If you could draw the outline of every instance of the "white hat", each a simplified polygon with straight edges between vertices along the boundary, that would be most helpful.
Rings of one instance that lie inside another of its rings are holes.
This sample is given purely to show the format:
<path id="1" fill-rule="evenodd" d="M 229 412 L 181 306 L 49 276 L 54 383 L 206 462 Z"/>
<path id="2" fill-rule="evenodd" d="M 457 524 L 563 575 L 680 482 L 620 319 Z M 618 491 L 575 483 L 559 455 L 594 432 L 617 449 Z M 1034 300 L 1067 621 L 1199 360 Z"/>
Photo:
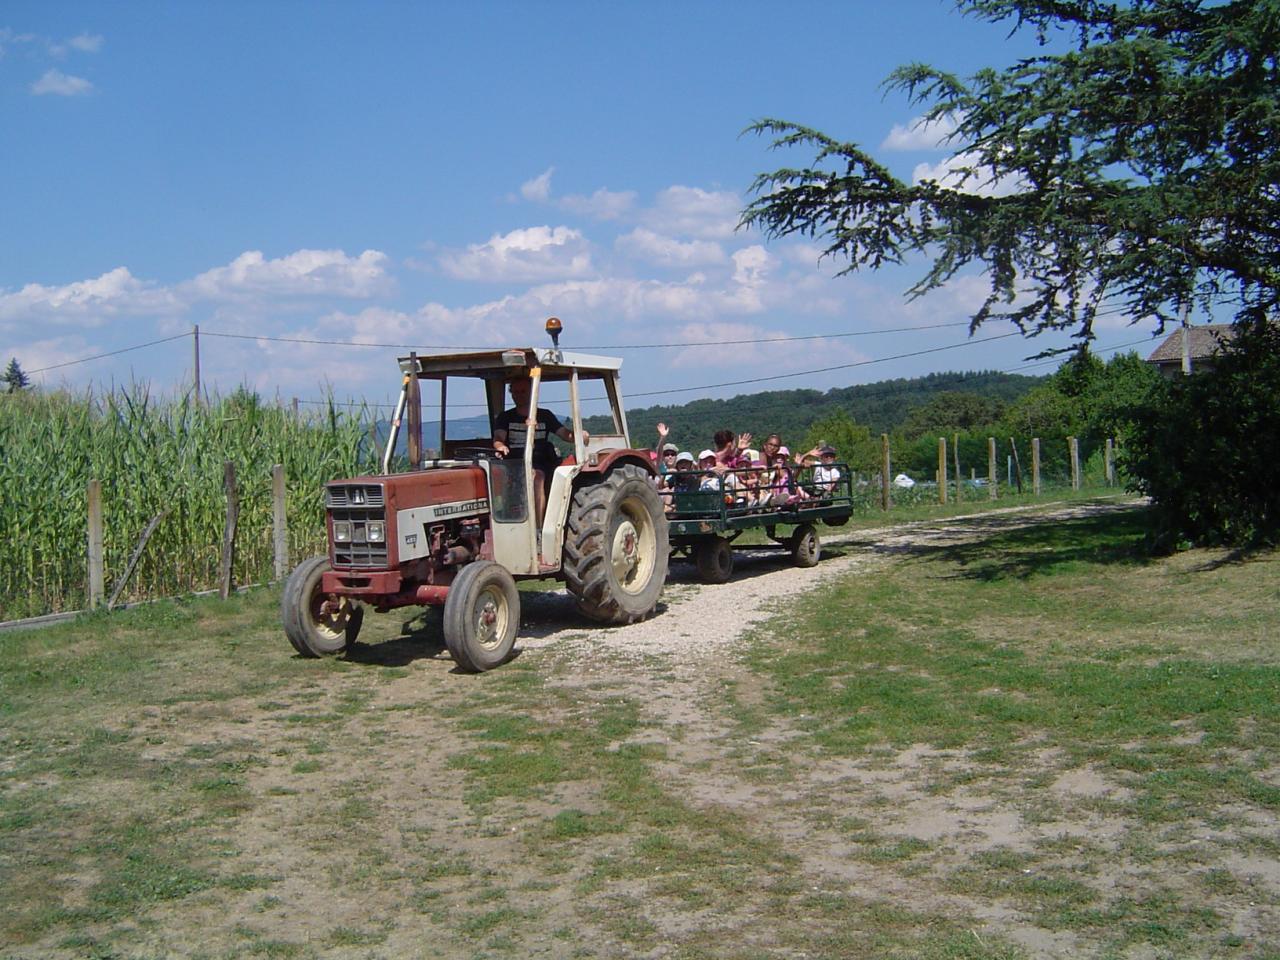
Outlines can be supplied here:
<path id="1" fill-rule="evenodd" d="M 761 459 L 759 451 L 751 448 L 748 448 L 742 452 L 742 457 L 749 461 L 753 462 Z"/>
<path id="2" fill-rule="evenodd" d="M 714 451 L 710 449 L 705 449 L 698 455 L 698 459 L 699 463 L 702 459 L 709 458 L 715 458 L 716 455 Z"/>
<path id="3" fill-rule="evenodd" d="M 694 462 L 693 455 L 687 451 L 683 451 L 678 454 L 676 460 L 677 464 L 684 461 Z"/>

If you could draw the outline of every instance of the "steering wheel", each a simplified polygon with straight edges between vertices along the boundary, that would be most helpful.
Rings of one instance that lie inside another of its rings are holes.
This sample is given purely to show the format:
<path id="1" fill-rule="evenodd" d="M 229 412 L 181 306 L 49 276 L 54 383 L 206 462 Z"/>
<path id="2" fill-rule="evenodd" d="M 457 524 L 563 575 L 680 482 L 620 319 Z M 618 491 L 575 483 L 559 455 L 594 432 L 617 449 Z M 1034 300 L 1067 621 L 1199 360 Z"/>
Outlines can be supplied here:
<path id="1" fill-rule="evenodd" d="M 482 460 L 494 459 L 496 456 L 496 451 L 488 447 L 458 447 L 453 452 L 454 459 L 467 459 Z"/>

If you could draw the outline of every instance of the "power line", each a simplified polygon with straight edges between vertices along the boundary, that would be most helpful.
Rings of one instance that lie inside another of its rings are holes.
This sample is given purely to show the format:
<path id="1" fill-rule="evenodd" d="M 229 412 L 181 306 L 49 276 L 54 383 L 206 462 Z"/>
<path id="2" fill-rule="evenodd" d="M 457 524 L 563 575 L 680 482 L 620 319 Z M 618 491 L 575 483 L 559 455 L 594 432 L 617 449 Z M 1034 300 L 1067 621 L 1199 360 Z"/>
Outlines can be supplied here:
<path id="1" fill-rule="evenodd" d="M 860 367 L 936 353 L 999 340 L 1019 335 L 1018 330 L 1009 333 L 896 355 L 801 371 L 740 380 L 627 394 L 628 398 L 657 396 L 766 382 Z M 474 408 L 487 409 L 487 404 L 449 404 L 450 408 Z M 361 405 L 382 408 L 394 408 L 393 404 L 375 404 L 361 400 Z M 587 397 L 580 399 L 581 403 L 604 401 L 608 397 Z M 301 403 L 329 405 L 331 400 L 300 400 Z M 439 408 L 436 404 L 423 404 L 429 409 Z M 357 405 L 354 401 L 345 405 L 352 406 Z"/>
<path id="2" fill-rule="evenodd" d="M 660 343 L 590 345 L 573 348 L 583 350 L 628 350 L 786 343 L 830 339 L 838 339 L 894 333 L 950 328 L 969 325 L 969 321 L 952 322 L 887 328 L 871 330 L 798 336 L 745 339 L 730 339 Z M 480 346 L 470 345 L 418 344 L 358 342 L 312 338 L 279 337 L 209 331 L 202 328 L 202 335 L 233 339 L 313 345 L 359 347 L 405 350 L 451 350 L 471 352 L 496 350 L 492 344 Z"/>
<path id="3" fill-rule="evenodd" d="M 48 366 L 29 371 L 29 373 L 34 374 L 78 364 L 110 357 L 191 336 L 192 334 L 187 332 L 112 351 Z"/>

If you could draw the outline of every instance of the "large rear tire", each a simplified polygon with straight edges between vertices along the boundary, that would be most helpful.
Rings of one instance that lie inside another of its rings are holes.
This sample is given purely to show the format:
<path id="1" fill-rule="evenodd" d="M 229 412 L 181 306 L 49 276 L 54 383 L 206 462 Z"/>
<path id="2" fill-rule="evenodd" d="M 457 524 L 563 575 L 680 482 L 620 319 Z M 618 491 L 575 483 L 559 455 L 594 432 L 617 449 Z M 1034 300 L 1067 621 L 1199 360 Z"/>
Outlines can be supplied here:
<path id="1" fill-rule="evenodd" d="M 311 558 L 299 564 L 286 581 L 282 599 L 282 620 L 286 635 L 297 652 L 306 657 L 320 657 L 340 654 L 357 639 L 363 617 L 363 607 L 346 597 L 329 597 L 322 592 L 322 576 L 332 568 L 326 556 Z"/>
<path id="2" fill-rule="evenodd" d="M 516 637 L 520 613 L 519 594 L 511 574 L 502 566 L 492 561 L 480 560 L 465 565 L 451 584 L 444 607 L 443 631 L 446 644 L 459 668 L 472 673 L 487 671 L 501 665 L 510 657 Z"/>
<path id="3" fill-rule="evenodd" d="M 632 623 L 652 615 L 666 578 L 669 556 L 668 526 L 661 498 L 652 484 L 650 475 L 638 465 L 624 464 L 612 469 L 601 481 L 577 488 L 569 509 L 564 550 L 563 570 L 569 591 L 577 598 L 579 609 L 590 618 L 607 623 Z"/>

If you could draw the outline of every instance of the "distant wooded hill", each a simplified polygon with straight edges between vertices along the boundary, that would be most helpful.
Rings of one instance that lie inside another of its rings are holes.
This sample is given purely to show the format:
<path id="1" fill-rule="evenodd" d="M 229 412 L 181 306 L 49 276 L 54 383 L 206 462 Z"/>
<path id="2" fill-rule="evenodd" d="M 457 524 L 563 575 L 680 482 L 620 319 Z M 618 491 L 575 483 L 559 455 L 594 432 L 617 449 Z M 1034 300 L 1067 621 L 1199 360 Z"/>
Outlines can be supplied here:
<path id="1" fill-rule="evenodd" d="M 1007 403 L 1022 396 L 1047 378 L 989 371 L 936 373 L 918 378 L 889 380 L 871 384 L 832 389 L 825 392 L 814 390 L 774 391 L 741 395 L 725 400 L 700 399 L 686 403 L 629 409 L 627 415 L 633 443 L 646 448 L 656 441 L 656 424 L 664 421 L 672 430 L 672 442 L 696 455 L 699 449 L 711 445 L 713 433 L 721 429 L 750 432 L 758 439 L 776 431 L 787 443 L 798 443 L 813 423 L 843 411 L 874 434 L 892 432 L 905 422 L 910 412 L 946 392 L 961 392 Z M 589 431 L 606 432 L 611 428 L 607 417 L 588 417 L 584 424 Z"/>

